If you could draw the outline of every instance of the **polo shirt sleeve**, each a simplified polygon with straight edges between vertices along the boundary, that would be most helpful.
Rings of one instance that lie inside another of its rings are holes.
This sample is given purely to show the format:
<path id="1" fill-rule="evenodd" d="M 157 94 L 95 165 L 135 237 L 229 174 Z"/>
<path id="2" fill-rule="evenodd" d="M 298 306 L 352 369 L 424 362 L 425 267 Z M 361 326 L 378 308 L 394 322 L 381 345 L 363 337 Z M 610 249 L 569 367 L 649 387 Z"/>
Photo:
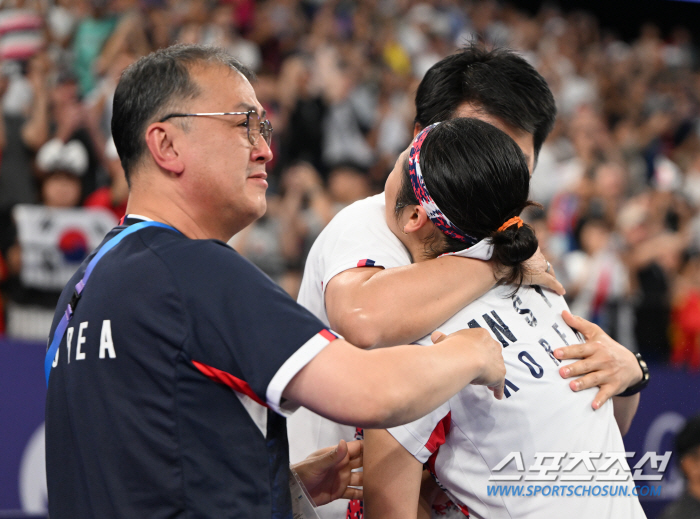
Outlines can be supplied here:
<path id="1" fill-rule="evenodd" d="M 199 265 L 192 263 L 191 271 L 181 283 L 184 303 L 189 317 L 189 333 L 184 350 L 197 370 L 215 382 L 224 384 L 281 414 L 288 414 L 295 409 L 282 401 L 282 393 L 290 380 L 337 336 L 325 327 L 323 323 L 296 302 L 260 270 L 223 243 L 209 241 L 199 248 Z"/>

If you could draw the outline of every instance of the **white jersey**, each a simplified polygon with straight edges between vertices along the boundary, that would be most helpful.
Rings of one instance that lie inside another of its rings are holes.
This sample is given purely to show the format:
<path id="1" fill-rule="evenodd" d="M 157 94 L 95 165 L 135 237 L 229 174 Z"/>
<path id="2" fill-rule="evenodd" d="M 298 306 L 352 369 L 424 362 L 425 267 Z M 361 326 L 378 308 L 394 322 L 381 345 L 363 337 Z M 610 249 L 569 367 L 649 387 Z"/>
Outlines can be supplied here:
<path id="1" fill-rule="evenodd" d="M 354 203 L 339 212 L 321 233 L 314 243 L 308 256 L 298 298 L 298 302 L 329 326 L 324 300 L 324 291 L 329 281 L 338 274 L 349 269 L 368 266 L 389 268 L 411 264 L 411 258 L 406 248 L 387 226 L 385 218 L 385 199 L 383 193 Z M 316 450 L 336 444 L 341 439 L 348 441 L 355 439 L 356 428 L 335 423 L 301 407 L 287 420 L 291 463 L 297 463 Z M 345 519 L 348 501 L 341 499 L 318 508 L 317 512 L 322 519 Z"/>
<path id="2" fill-rule="evenodd" d="M 466 328 L 483 327 L 502 344 L 506 371 L 505 397 L 499 402 L 485 386 L 467 386 L 445 404 L 425 417 L 388 431 L 419 461 L 428 464 L 453 501 L 468 508 L 472 518 L 506 519 L 525 518 L 645 518 L 637 497 L 632 496 L 633 483 L 624 456 L 625 448 L 615 419 L 611 399 L 596 412 L 590 407 L 598 387 L 574 393 L 559 373 L 560 366 L 574 361 L 559 361 L 552 354 L 553 349 L 582 341 L 560 316 L 567 307 L 562 297 L 535 287 L 523 287 L 513 296 L 511 286 L 495 288 L 459 312 L 438 328 L 447 334 Z M 532 467 L 539 465 L 559 465 L 560 470 L 540 472 Z M 611 464 L 607 479 L 593 468 L 604 469 L 606 463 Z M 419 343 L 432 344 L 427 336 Z"/>

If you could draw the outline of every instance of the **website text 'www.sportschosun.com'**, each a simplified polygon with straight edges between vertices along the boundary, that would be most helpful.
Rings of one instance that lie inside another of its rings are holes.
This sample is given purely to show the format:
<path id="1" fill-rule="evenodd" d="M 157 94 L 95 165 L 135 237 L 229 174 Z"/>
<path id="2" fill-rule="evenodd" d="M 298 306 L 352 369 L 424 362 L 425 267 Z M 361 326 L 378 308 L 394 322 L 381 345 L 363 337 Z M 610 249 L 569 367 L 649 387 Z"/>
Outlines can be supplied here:
<path id="1" fill-rule="evenodd" d="M 533 497 L 539 496 L 550 497 L 603 497 L 660 496 L 662 485 L 642 485 L 631 486 L 619 485 L 487 485 L 487 492 L 489 496 Z"/>

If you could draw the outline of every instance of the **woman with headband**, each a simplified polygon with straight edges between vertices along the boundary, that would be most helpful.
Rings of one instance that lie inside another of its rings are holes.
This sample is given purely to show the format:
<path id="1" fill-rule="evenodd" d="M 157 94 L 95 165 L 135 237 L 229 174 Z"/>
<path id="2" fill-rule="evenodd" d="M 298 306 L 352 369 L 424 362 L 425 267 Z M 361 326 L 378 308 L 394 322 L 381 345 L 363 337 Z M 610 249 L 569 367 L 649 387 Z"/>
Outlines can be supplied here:
<path id="1" fill-rule="evenodd" d="M 533 202 L 528 201 L 529 171 L 522 153 L 514 141 L 495 127 L 476 119 L 455 119 L 425 128 L 397 162 L 386 183 L 386 220 L 393 233 L 403 242 L 415 262 L 428 261 L 446 253 L 496 262 L 500 270 L 500 282 L 495 288 L 460 311 L 439 328 L 442 334 L 465 328 L 483 327 L 502 344 L 506 370 L 505 398 L 496 401 L 485 387 L 468 386 L 431 414 L 409 424 L 388 430 L 365 431 L 364 492 L 367 518 L 416 518 L 423 465 L 427 464 L 435 479 L 465 516 L 484 518 L 622 517 L 629 519 L 645 517 L 637 498 L 631 494 L 634 486 L 624 455 L 625 449 L 610 401 L 595 410 L 589 405 L 595 388 L 573 393 L 558 371 L 572 361 L 559 361 L 551 352 L 558 347 L 582 342 L 582 338 L 562 320 L 562 312 L 568 309 L 561 295 L 522 285 L 524 262 L 538 248 L 535 233 L 518 215 Z M 431 344 L 429 336 L 418 343 Z"/>

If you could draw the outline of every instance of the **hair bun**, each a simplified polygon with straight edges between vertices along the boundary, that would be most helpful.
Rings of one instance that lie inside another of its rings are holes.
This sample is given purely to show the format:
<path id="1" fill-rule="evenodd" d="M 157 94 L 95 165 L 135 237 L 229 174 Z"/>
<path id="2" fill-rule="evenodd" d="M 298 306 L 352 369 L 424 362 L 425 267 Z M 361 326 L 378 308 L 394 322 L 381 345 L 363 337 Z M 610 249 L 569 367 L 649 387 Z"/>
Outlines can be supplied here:
<path id="1" fill-rule="evenodd" d="M 492 236 L 493 250 L 493 258 L 497 263 L 509 268 L 509 274 L 507 274 L 499 281 L 509 284 L 521 282 L 524 274 L 525 273 L 523 263 L 533 256 L 537 250 L 538 246 L 538 241 L 534 231 L 529 225 L 525 224 L 521 226 L 512 225 L 502 231 L 496 233 Z"/>

